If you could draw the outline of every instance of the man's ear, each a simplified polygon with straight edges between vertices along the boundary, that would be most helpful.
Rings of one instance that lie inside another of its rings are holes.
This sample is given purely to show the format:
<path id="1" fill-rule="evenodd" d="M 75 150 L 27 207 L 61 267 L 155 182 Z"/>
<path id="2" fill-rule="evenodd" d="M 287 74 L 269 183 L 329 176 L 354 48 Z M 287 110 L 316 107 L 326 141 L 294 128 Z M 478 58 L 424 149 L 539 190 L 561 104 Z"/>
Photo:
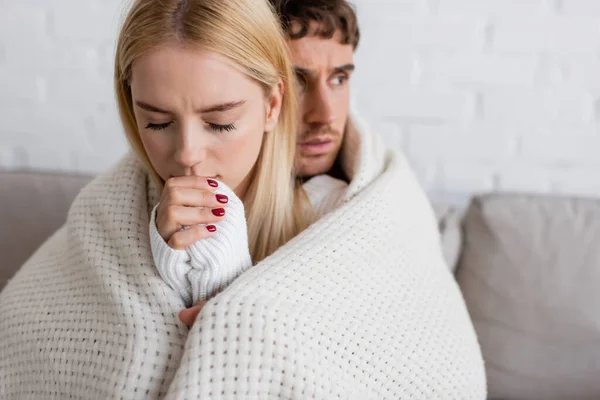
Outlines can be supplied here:
<path id="1" fill-rule="evenodd" d="M 280 114 L 282 106 L 284 94 L 284 86 L 282 81 L 280 80 L 271 91 L 267 98 L 266 111 L 265 132 L 270 132 L 274 129 L 277 124 Z"/>

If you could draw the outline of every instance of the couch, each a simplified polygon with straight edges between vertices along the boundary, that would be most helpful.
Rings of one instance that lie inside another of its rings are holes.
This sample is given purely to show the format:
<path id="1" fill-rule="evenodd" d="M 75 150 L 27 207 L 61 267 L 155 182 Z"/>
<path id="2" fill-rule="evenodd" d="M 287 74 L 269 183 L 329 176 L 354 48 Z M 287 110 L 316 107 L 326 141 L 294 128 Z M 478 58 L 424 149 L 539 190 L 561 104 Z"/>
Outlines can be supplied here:
<path id="1" fill-rule="evenodd" d="M 467 209 L 462 211 L 450 206 L 434 206 L 438 219 L 445 258 L 461 289 L 477 332 L 486 364 L 489 399 L 600 399 L 600 200 L 516 194 L 488 194 L 474 197 Z M 45 239 L 63 223 L 70 204 L 79 191 L 89 180 L 90 176 L 27 172 L 0 172 L 0 290 L 15 272 Z"/>

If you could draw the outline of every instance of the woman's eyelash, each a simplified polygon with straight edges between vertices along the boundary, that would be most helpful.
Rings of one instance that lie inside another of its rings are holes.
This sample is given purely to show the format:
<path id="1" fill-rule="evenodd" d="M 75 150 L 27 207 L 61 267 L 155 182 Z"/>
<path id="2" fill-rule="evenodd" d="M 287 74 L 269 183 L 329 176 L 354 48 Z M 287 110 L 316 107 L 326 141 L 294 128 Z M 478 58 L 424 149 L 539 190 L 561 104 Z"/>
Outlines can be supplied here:
<path id="1" fill-rule="evenodd" d="M 210 123 L 208 124 L 211 129 L 218 132 L 229 132 L 234 130 L 235 128 L 235 126 L 233 124 L 221 125 Z"/>
<path id="2" fill-rule="evenodd" d="M 228 132 L 232 131 L 236 128 L 233 124 L 221 125 L 217 124 L 209 123 L 209 126 L 211 130 L 219 132 Z M 156 131 L 164 130 L 169 127 L 172 123 L 172 121 L 158 124 L 153 123 L 149 123 L 146 127 L 146 129 L 150 129 Z"/>
<path id="3" fill-rule="evenodd" d="M 165 129 L 171 125 L 173 121 L 169 121 L 171 122 L 157 124 L 151 123 L 148 124 L 146 128 L 149 129 L 157 131 Z"/>

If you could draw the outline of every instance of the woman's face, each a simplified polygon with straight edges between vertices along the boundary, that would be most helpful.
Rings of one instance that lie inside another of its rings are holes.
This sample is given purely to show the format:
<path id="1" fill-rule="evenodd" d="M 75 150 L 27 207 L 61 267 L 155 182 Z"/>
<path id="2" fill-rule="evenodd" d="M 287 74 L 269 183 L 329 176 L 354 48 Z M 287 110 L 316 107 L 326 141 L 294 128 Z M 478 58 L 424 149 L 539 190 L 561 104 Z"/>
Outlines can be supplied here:
<path id="1" fill-rule="evenodd" d="M 276 124 L 281 106 L 282 96 L 282 85 L 274 89 L 268 98 L 261 86 L 234 67 L 231 61 L 216 54 L 174 43 L 161 46 L 147 53 L 135 61 L 132 67 L 131 87 L 134 112 L 141 140 L 153 166 L 163 180 L 173 177 L 194 175 L 218 179 L 234 190 L 237 195 L 243 198 L 249 183 L 250 174 L 259 154 L 264 135 L 272 130 Z"/>

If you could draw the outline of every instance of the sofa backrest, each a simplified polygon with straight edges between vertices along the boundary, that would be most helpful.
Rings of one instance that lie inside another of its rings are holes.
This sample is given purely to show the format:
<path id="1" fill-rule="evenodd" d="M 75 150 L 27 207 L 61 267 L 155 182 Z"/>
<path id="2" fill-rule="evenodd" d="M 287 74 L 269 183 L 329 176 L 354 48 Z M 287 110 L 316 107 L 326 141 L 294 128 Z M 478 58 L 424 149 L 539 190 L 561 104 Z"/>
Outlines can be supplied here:
<path id="1" fill-rule="evenodd" d="M 567 399 L 600 398 L 600 251 L 600 200 L 552 197 L 494 194 L 473 199 L 464 219 L 463 248 L 457 270 L 456 276 L 478 335 L 486 365 L 489 395 L 493 399 Z"/>
<path id="2" fill-rule="evenodd" d="M 68 208 L 80 190 L 92 177 L 87 176 L 32 172 L 15 172 L 1 171 L 0 177 L 0 290 L 19 268 L 45 240 L 65 222 Z"/>

